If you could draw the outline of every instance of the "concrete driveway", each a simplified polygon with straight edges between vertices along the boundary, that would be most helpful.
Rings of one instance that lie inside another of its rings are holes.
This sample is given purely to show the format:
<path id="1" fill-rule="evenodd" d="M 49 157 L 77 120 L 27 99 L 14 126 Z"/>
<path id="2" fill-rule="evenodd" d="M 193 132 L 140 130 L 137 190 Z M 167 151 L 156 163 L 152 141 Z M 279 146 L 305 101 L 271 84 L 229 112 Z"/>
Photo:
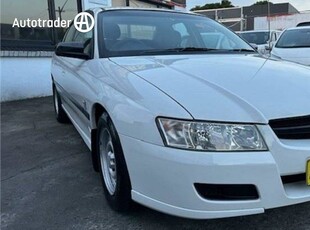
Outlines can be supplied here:
<path id="1" fill-rule="evenodd" d="M 57 123 L 54 117 L 51 97 L 43 98 L 4 103 L 2 103 L 1 114 L 1 223 L 1 229 L 248 229 L 286 229 L 303 230 L 310 229 L 310 203 L 270 210 L 264 214 L 252 216 L 202 221 L 183 219 L 167 215 L 139 206 L 130 214 L 118 214 L 109 209 L 103 195 L 99 175 L 92 170 L 90 153 L 77 132 L 71 124 L 65 125 Z"/>

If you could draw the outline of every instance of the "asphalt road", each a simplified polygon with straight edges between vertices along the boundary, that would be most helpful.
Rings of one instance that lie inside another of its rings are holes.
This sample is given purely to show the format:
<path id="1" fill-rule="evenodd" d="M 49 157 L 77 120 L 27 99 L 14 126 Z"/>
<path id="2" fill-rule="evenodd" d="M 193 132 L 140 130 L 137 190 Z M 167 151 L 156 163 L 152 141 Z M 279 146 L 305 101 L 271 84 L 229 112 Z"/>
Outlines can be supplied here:
<path id="1" fill-rule="evenodd" d="M 63 125 L 57 123 L 54 117 L 51 97 L 44 98 L 2 103 L 1 112 L 1 229 L 148 229 L 256 229 L 286 229 L 303 230 L 310 229 L 310 203 L 270 210 L 263 214 L 251 216 L 224 219 L 199 221 L 179 218 L 167 215 L 139 206 L 131 214 L 118 214 L 109 209 L 103 195 L 99 175 L 92 170 L 90 153 L 77 132 L 71 124 Z"/>

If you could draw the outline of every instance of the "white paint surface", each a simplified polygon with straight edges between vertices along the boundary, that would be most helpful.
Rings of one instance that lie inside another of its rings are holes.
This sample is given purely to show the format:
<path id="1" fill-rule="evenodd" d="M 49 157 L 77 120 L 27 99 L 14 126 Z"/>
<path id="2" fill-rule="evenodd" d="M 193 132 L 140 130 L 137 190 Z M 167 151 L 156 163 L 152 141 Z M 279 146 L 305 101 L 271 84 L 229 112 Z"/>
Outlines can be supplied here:
<path id="1" fill-rule="evenodd" d="M 47 96 L 52 94 L 51 85 L 51 77 L 50 73 L 51 65 L 51 58 L 47 57 L 1 57 L 1 101 L 17 100 L 20 99 L 36 97 Z"/>
<path id="2" fill-rule="evenodd" d="M 270 17 L 270 29 L 273 30 L 282 30 L 293 27 L 296 27 L 297 24 L 303 22 L 310 21 L 310 13 L 303 13 L 301 14 L 286 15 L 280 16 Z M 268 29 L 268 18 L 266 17 L 256 17 L 254 20 L 254 29 L 257 30 L 263 30 Z"/>

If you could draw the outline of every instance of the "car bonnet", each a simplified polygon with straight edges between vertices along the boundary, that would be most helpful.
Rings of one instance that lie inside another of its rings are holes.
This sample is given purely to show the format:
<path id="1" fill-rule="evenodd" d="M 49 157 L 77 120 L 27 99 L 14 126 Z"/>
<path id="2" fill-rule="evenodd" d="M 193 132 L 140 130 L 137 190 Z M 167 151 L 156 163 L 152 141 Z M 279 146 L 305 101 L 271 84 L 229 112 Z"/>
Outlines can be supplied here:
<path id="1" fill-rule="evenodd" d="M 111 58 L 112 61 L 146 80 L 148 82 L 161 90 L 183 106 L 195 119 L 234 122 L 245 122 L 266 123 L 271 119 L 306 115 L 310 114 L 310 68 L 299 65 L 273 60 L 268 60 L 257 55 L 230 54 L 206 55 L 174 55 L 152 56 L 125 57 Z"/>

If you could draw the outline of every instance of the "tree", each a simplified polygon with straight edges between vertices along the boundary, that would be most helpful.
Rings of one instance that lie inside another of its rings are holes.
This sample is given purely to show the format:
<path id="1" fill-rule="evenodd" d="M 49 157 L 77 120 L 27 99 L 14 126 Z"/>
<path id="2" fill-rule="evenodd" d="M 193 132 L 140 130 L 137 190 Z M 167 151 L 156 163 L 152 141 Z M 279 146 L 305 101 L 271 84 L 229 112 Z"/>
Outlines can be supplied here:
<path id="1" fill-rule="evenodd" d="M 206 4 L 202 6 L 196 6 L 190 10 L 192 11 L 199 10 L 212 9 L 223 8 L 227 8 L 234 7 L 234 5 L 232 5 L 232 3 L 228 0 L 223 0 L 219 3 L 214 3 Z"/>
<path id="2" fill-rule="evenodd" d="M 252 5 L 267 5 L 268 3 L 268 1 L 271 5 L 272 4 L 274 3 L 270 2 L 267 0 L 260 0 L 262 1 L 258 1 Z"/>

